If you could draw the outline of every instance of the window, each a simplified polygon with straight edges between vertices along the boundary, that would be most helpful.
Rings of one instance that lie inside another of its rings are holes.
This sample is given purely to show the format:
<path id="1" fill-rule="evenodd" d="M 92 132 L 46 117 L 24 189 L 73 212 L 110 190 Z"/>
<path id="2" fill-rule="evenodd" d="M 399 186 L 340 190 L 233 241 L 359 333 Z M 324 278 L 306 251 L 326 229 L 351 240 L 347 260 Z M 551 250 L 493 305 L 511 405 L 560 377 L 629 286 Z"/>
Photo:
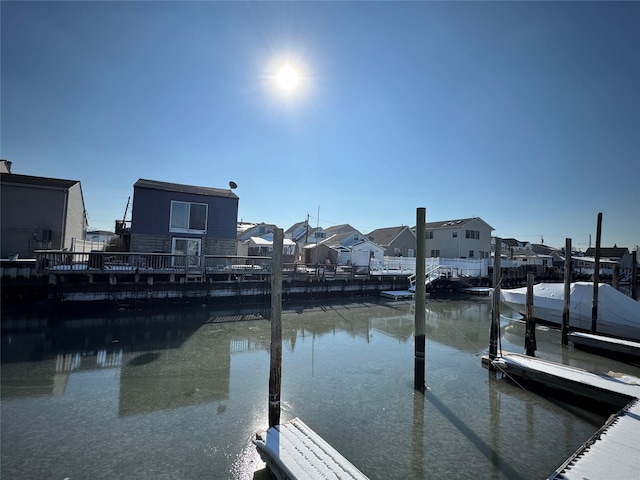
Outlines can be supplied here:
<path id="1" fill-rule="evenodd" d="M 426 239 L 433 239 L 433 231 L 427 231 L 426 234 Z"/>
<path id="2" fill-rule="evenodd" d="M 466 230 L 465 232 L 467 240 L 468 239 L 480 239 L 480 233 L 479 231 L 471 230 Z"/>
<path id="3" fill-rule="evenodd" d="M 440 256 L 440 254 L 439 250 L 435 249 L 437 250 L 431 250 L 431 255 L 429 256 L 434 257 L 436 258 Z"/>
<path id="4" fill-rule="evenodd" d="M 458 233 L 455 229 L 452 233 L 452 237 L 455 238 L 457 238 L 458 234 Z"/>
<path id="5" fill-rule="evenodd" d="M 469 258 L 473 258 L 474 256 L 474 252 L 475 251 L 471 250 L 469 252 Z"/>
<path id="6" fill-rule="evenodd" d="M 172 253 L 173 253 L 184 257 L 172 257 L 174 267 L 175 266 L 185 266 L 185 257 L 188 266 L 200 266 L 201 244 L 201 239 L 183 238 L 172 238 Z"/>
<path id="7" fill-rule="evenodd" d="M 207 210 L 208 206 L 205 204 L 173 201 L 171 202 L 170 229 L 171 232 L 189 232 L 206 233 L 207 215 Z"/>

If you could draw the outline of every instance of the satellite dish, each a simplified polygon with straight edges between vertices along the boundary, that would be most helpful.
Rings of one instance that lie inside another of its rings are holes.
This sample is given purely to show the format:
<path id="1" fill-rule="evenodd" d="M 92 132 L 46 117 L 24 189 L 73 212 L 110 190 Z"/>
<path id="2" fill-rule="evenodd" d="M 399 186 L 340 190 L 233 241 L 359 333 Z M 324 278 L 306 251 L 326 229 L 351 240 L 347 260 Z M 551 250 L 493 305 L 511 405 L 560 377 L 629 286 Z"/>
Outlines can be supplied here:
<path id="1" fill-rule="evenodd" d="M 231 181 L 229 182 L 229 186 L 231 189 L 235 189 L 237 188 L 237 184 L 235 182 Z"/>

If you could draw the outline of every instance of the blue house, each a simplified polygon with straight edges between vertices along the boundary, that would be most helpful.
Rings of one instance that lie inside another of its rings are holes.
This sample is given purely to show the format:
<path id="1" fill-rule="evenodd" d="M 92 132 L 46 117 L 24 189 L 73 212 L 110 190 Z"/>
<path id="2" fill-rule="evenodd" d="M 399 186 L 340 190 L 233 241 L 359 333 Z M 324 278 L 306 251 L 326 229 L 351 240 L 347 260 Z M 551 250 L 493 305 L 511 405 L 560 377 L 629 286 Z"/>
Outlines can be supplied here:
<path id="1" fill-rule="evenodd" d="M 231 190 L 178 184 L 141 179 L 134 184 L 134 191 L 131 224 L 131 252 L 168 253 L 198 257 L 202 255 L 236 255 L 236 231 L 239 197 Z"/>

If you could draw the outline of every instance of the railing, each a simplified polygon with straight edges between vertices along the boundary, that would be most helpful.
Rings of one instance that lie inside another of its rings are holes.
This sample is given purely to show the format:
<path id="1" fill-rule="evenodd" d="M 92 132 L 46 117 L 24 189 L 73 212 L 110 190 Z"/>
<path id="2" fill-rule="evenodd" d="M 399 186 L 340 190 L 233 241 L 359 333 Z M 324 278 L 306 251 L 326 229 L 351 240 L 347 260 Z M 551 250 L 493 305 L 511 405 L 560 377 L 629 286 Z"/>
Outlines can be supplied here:
<path id="1" fill-rule="evenodd" d="M 451 279 L 458 279 L 462 277 L 458 267 L 445 265 L 438 265 L 426 271 L 425 276 L 425 285 L 429 285 L 437 280 L 442 278 Z M 410 284 L 410 290 L 415 292 L 416 282 L 416 274 L 414 273 L 408 277 Z"/>
<path id="2" fill-rule="evenodd" d="M 150 274 L 180 274 L 199 278 L 213 275 L 220 279 L 230 279 L 240 277 L 261 277 L 272 274 L 272 257 L 247 256 L 185 255 L 161 253 L 107 252 L 81 252 L 41 250 L 35 252 L 36 258 L 36 271 L 40 273 L 81 274 L 81 273 L 94 274 L 102 273 L 109 274 L 143 273 Z M 371 270 L 366 266 L 313 264 L 288 263 L 283 265 L 283 279 L 341 279 L 368 278 Z"/>
<path id="3" fill-rule="evenodd" d="M 190 275 L 263 275 L 271 273 L 271 257 L 216 256 L 208 255 L 201 256 L 159 253 L 107 252 L 80 252 L 41 250 L 35 252 L 36 258 L 36 270 L 41 273 L 171 273 L 180 273 Z"/>

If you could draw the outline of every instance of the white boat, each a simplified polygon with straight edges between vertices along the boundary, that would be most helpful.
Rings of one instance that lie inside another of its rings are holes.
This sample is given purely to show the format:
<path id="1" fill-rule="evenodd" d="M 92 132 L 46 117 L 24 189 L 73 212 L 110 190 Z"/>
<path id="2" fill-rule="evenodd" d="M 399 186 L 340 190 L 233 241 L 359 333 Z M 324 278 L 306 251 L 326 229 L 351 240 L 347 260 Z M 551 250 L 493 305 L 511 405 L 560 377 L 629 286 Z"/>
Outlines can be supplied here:
<path id="1" fill-rule="evenodd" d="M 633 299 L 604 283 L 600 283 L 598 289 L 598 301 L 596 329 L 596 333 L 640 341 L 640 302 Z M 562 325 L 562 314 L 564 306 L 564 283 L 540 283 L 533 286 L 533 305 L 534 317 L 539 320 L 558 325 Z M 592 312 L 593 282 L 576 282 L 570 284 L 570 328 L 591 332 L 592 324 Z M 526 287 L 512 289 L 501 289 L 501 301 L 522 315 L 526 315 Z"/>

